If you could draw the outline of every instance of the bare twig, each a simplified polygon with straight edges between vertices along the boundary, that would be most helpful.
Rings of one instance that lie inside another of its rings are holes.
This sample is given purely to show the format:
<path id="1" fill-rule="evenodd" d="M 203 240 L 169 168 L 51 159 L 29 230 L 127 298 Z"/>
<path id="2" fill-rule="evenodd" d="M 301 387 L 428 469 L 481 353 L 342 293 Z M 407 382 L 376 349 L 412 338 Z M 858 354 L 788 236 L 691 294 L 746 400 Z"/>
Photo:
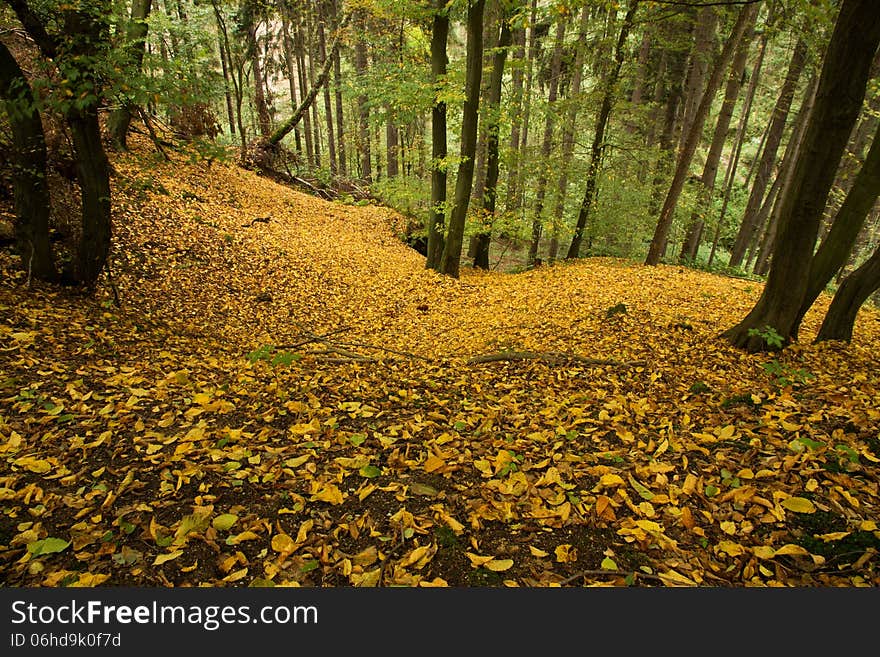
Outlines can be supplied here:
<path id="1" fill-rule="evenodd" d="M 611 359 L 603 359 L 591 358 L 563 352 L 549 352 L 505 351 L 496 353 L 475 356 L 468 359 L 467 363 L 471 365 L 495 362 L 508 362 L 530 360 L 536 360 L 549 363 L 570 362 L 588 366 L 636 367 L 644 365 L 646 361 L 622 361 Z"/>
<path id="2" fill-rule="evenodd" d="M 583 577 L 592 576 L 601 576 L 605 575 L 626 577 L 631 576 L 635 578 L 642 578 L 663 583 L 663 579 L 658 576 L 636 571 L 606 570 L 584 570 L 573 575 L 560 582 L 561 586 L 569 584 Z"/>

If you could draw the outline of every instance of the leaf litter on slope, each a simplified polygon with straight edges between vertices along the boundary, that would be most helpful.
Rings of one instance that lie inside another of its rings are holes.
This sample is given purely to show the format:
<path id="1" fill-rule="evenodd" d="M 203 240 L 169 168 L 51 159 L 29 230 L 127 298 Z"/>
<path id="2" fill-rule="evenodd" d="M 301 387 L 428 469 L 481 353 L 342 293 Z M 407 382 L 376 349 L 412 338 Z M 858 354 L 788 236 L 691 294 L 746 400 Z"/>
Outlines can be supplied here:
<path id="1" fill-rule="evenodd" d="M 422 258 L 395 238 L 403 220 L 387 208 L 323 202 L 220 162 L 149 164 L 144 149 L 115 157 L 115 244 L 111 269 L 123 306 L 113 307 L 108 280 L 93 300 L 42 287 L 27 292 L 4 255 L 0 331 L 0 449 L 5 466 L 0 481 L 0 566 L 8 583 L 27 586 L 126 584 L 153 586 L 484 586 L 869 586 L 877 584 L 878 514 L 878 314 L 863 309 L 852 345 L 795 345 L 776 357 L 776 377 L 765 366 L 775 357 L 741 354 L 716 336 L 753 306 L 761 286 L 671 266 L 650 268 L 614 259 L 587 259 L 513 275 L 465 270 L 458 281 L 425 270 Z M 505 352 L 568 354 L 613 361 L 605 366 L 565 358 L 468 364 L 470 357 Z M 803 339 L 814 334 L 828 301 L 824 296 L 804 320 Z M 248 358 L 248 354 L 280 352 L 294 344 L 292 359 Z"/>

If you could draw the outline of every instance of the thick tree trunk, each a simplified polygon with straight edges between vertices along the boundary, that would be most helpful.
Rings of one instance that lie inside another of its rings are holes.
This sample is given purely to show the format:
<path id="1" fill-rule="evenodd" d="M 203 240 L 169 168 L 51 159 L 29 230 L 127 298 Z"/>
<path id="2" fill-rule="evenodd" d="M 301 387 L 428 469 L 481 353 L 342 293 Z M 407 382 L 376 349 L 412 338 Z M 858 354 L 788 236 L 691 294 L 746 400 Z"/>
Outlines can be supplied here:
<path id="1" fill-rule="evenodd" d="M 46 175 L 47 149 L 41 120 L 31 88 L 22 70 L 4 43 L 0 42 L 0 98 L 6 111 L 12 135 L 11 157 L 13 166 L 13 197 L 16 216 L 15 233 L 18 253 L 21 259 L 21 266 L 32 276 L 38 279 L 51 282 L 58 279 L 49 234 L 49 193 Z"/>
<path id="2" fill-rule="evenodd" d="M 674 211 L 683 188 L 693 157 L 702 134 L 702 129 L 723 74 L 731 60 L 734 51 L 758 9 L 757 5 L 751 4 L 741 9 L 731 33 L 722 50 L 714 66 L 683 149 L 680 153 L 671 185 L 660 214 L 645 263 L 649 265 L 655 265 L 659 263 L 666 246 L 666 242 L 673 218 Z"/>
<path id="3" fill-rule="evenodd" d="M 566 256 L 567 259 L 579 258 L 584 233 L 596 192 L 598 176 L 605 145 L 605 134 L 615 99 L 620 71 L 623 63 L 625 45 L 640 0 L 631 0 L 619 33 L 614 55 L 614 63 L 604 82 L 603 98 L 598 112 L 589 161 L 585 191 L 580 207 L 573 237 Z"/>
<path id="4" fill-rule="evenodd" d="M 851 131 L 862 105 L 872 59 L 880 41 L 880 6 L 873 0 L 843 0 L 825 56 L 814 105 L 809 118 L 789 189 L 782 199 L 778 234 L 770 271 L 761 297 L 750 313 L 739 323 L 725 332 L 724 336 L 734 345 L 752 351 L 774 349 L 758 332 L 770 327 L 788 344 L 809 284 L 809 268 L 826 200 Z"/>
<path id="5" fill-rule="evenodd" d="M 465 223 L 473 181 L 474 161 L 478 131 L 480 85 L 482 74 L 482 40 L 483 16 L 485 0 L 470 0 L 467 15 L 466 76 L 466 84 L 461 133 L 460 163 L 458 169 L 452 210 L 442 258 L 441 272 L 454 278 L 459 278 L 460 263 Z"/>
<path id="6" fill-rule="evenodd" d="M 731 254 L 729 266 L 738 268 L 742 263 L 750 244 L 761 227 L 757 221 L 757 215 L 763 201 L 764 196 L 776 159 L 777 152 L 782 138 L 797 83 L 806 62 L 807 48 L 805 40 L 799 40 L 795 46 L 788 70 L 773 111 L 767 133 L 767 137 L 741 224 Z"/>
<path id="7" fill-rule="evenodd" d="M 151 9 L 152 0 L 133 0 L 130 20 L 126 29 L 124 52 L 125 62 L 132 72 L 139 73 L 143 62 L 148 25 L 146 21 Z M 107 132 L 114 147 L 120 150 L 125 150 L 127 136 L 132 117 L 130 103 L 126 98 L 120 107 L 109 114 L 107 124 Z"/>
<path id="8" fill-rule="evenodd" d="M 435 98 L 432 113 L 431 205 L 429 220 L 426 268 L 439 271 L 441 267 L 445 236 L 446 197 L 447 177 L 445 160 L 447 156 L 447 110 L 441 87 L 444 83 L 447 70 L 447 42 L 449 27 L 449 19 L 444 0 L 435 0 L 432 28 L 431 54 L 432 77 L 435 87 Z"/>
<path id="9" fill-rule="evenodd" d="M 528 258 L 528 263 L 532 265 L 536 264 L 543 227 L 542 216 L 547 185 L 555 122 L 555 106 L 557 98 L 566 23 L 565 17 L 560 17 L 557 21 L 557 26 L 553 53 L 551 61 L 550 78 L 544 132 L 542 144 L 540 167 L 535 191 L 536 198 L 532 223 L 532 234 Z"/>
<path id="10" fill-rule="evenodd" d="M 717 21 L 717 15 L 715 7 L 707 6 L 699 9 L 694 27 L 694 42 L 689 61 L 684 88 L 684 98 L 681 122 L 682 127 L 680 149 L 684 148 L 686 140 L 697 114 L 698 108 L 703 95 L 706 79 L 712 64 L 714 45 L 714 37 Z"/>

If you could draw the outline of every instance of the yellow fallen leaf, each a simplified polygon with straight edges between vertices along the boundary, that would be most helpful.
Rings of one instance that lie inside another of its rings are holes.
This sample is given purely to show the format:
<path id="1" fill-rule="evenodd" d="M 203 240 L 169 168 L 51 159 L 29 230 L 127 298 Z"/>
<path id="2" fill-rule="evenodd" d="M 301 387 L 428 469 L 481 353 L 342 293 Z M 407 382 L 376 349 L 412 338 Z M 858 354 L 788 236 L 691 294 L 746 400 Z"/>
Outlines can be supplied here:
<path id="1" fill-rule="evenodd" d="M 432 454 L 426 461 L 423 465 L 424 471 L 430 473 L 438 470 L 442 468 L 446 465 L 445 461 Z"/>
<path id="2" fill-rule="evenodd" d="M 173 552 L 157 555 L 153 562 L 153 565 L 160 565 L 167 562 L 178 558 L 183 554 L 183 550 L 177 550 Z"/>
<path id="3" fill-rule="evenodd" d="M 508 570 L 512 567 L 514 563 L 512 559 L 494 559 L 491 561 L 486 563 L 485 566 L 488 569 L 495 572 L 502 572 Z"/>
<path id="4" fill-rule="evenodd" d="M 745 548 L 739 544 L 732 541 L 723 540 L 718 543 L 718 548 L 722 551 L 733 557 L 741 555 L 745 553 Z"/>
<path id="5" fill-rule="evenodd" d="M 752 549 L 753 554 L 760 559 L 768 560 L 773 558 L 776 555 L 776 551 L 773 547 L 765 545 L 760 545 L 762 546 L 757 546 Z"/>
<path id="6" fill-rule="evenodd" d="M 721 530 L 726 534 L 731 535 L 736 535 L 736 524 L 731 521 L 721 521 L 720 526 Z"/>
<path id="7" fill-rule="evenodd" d="M 557 563 L 565 563 L 577 561 L 577 549 L 569 544 L 561 544 L 555 548 L 554 552 Z"/>
<path id="8" fill-rule="evenodd" d="M 541 558 L 548 557 L 549 553 L 533 546 L 529 546 L 530 553 L 536 557 Z"/>
<path id="9" fill-rule="evenodd" d="M 845 532 L 835 532 L 815 535 L 815 537 L 825 542 L 829 542 L 839 540 L 851 534 L 852 533 L 847 531 Z"/>
<path id="10" fill-rule="evenodd" d="M 311 500 L 327 502 L 335 505 L 342 504 L 344 500 L 344 495 L 334 484 L 326 483 L 317 490 L 312 496 Z"/>
<path id="11" fill-rule="evenodd" d="M 622 486 L 626 484 L 623 478 L 616 474 L 610 473 L 601 476 L 599 482 L 600 486 L 605 487 L 609 487 Z"/>
<path id="12" fill-rule="evenodd" d="M 790 497 L 780 502 L 781 506 L 789 510 L 800 513 L 814 513 L 816 509 L 813 503 L 808 499 L 800 497 Z"/>
<path id="13" fill-rule="evenodd" d="M 689 495 L 693 493 L 695 489 L 698 482 L 698 478 L 694 475 L 689 473 L 686 477 L 684 482 L 682 486 L 682 490 L 684 493 Z"/>
<path id="14" fill-rule="evenodd" d="M 482 556 L 469 552 L 464 553 L 470 561 L 473 567 L 479 567 L 493 560 L 495 558 L 492 556 Z"/>
<path id="15" fill-rule="evenodd" d="M 259 538 L 257 534 L 252 531 L 245 531 L 233 536 L 226 539 L 226 543 L 230 545 L 235 545 L 248 540 L 253 540 Z"/>
<path id="16" fill-rule="evenodd" d="M 288 535 L 283 533 L 281 534 L 277 534 L 272 537 L 271 544 L 272 549 L 284 555 L 290 554 L 296 550 L 298 546 L 296 542 Z"/>
<path id="17" fill-rule="evenodd" d="M 790 556 L 807 556 L 811 553 L 803 547 L 793 544 L 786 544 L 775 551 L 775 556 L 787 555 Z"/>

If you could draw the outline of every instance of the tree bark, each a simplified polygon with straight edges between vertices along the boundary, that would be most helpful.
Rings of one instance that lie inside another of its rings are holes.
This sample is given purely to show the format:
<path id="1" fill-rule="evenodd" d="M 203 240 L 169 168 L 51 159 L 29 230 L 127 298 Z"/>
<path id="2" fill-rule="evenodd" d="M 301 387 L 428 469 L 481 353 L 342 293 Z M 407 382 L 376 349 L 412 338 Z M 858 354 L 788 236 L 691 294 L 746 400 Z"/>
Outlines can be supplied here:
<path id="1" fill-rule="evenodd" d="M 543 226 L 542 216 L 548 178 L 549 161 L 552 148 L 552 141 L 555 123 L 555 106 L 557 98 L 566 21 L 565 17 L 560 17 L 557 21 L 554 49 L 552 57 L 544 133 L 542 143 L 540 169 L 536 185 L 536 198 L 532 223 L 532 234 L 528 259 L 530 265 L 536 264 Z"/>
<path id="2" fill-rule="evenodd" d="M 598 177 L 602 157 L 605 147 L 605 134 L 615 98 L 618 80 L 623 61 L 625 46 L 640 0 L 631 0 L 619 33 L 614 56 L 614 63 L 605 80 L 603 97 L 597 117 L 593 140 L 591 147 L 585 191 L 580 207 L 573 237 L 568 250 L 566 259 L 578 258 L 587 222 L 595 196 Z"/>
<path id="3" fill-rule="evenodd" d="M 748 5 L 741 9 L 731 33 L 722 50 L 714 66 L 684 146 L 679 156 L 671 185 L 660 214 L 645 263 L 649 265 L 655 265 L 659 263 L 665 249 L 667 237 L 672 223 L 674 211 L 688 173 L 691 162 L 702 134 L 702 129 L 722 76 L 731 60 L 735 49 L 758 9 L 757 5 Z"/>
<path id="4" fill-rule="evenodd" d="M 694 262 L 698 254 L 705 222 L 703 216 L 708 210 L 714 190 L 721 157 L 728 135 L 731 121 L 739 93 L 751 43 L 751 34 L 757 17 L 755 13 L 744 37 L 736 51 L 725 90 L 724 99 L 720 108 L 712 140 L 701 177 L 700 203 L 696 212 L 692 215 L 690 224 L 679 255 L 679 262 Z"/>
<path id="5" fill-rule="evenodd" d="M 830 41 L 826 50 L 814 105 L 809 118 L 789 189 L 782 200 L 778 234 L 768 278 L 759 301 L 743 320 L 722 334 L 734 345 L 752 351 L 775 349 L 758 333 L 770 326 L 788 344 L 809 283 L 809 268 L 825 204 L 846 144 L 863 102 L 871 62 L 880 42 L 880 6 L 873 0 L 843 0 Z"/>
<path id="6" fill-rule="evenodd" d="M 42 123 L 31 88 L 21 68 L 4 43 L 0 40 L 0 98 L 6 111 L 12 135 L 13 197 L 16 216 L 15 235 L 22 268 L 38 279 L 53 282 L 58 279 L 49 234 L 49 191 L 47 183 L 47 150 Z"/>
<path id="7" fill-rule="evenodd" d="M 870 150 L 831 226 L 830 230 L 813 257 L 809 269 L 809 282 L 797 317 L 792 330 L 792 336 L 796 338 L 799 327 L 803 317 L 838 270 L 845 264 L 868 215 L 880 194 L 880 128 L 874 136 Z"/>
<path id="8" fill-rule="evenodd" d="M 357 97 L 358 119 L 358 150 L 360 165 L 360 177 L 367 182 L 372 182 L 369 125 L 369 98 L 365 92 L 361 92 Z M 367 44 L 365 39 L 366 21 L 364 10 L 358 8 L 356 18 L 358 34 L 355 44 L 355 72 L 358 78 L 358 83 L 364 88 L 367 70 Z"/>
<path id="9" fill-rule="evenodd" d="M 747 205 L 730 257 L 729 266 L 738 268 L 742 263 L 749 246 L 760 228 L 757 221 L 757 214 L 761 206 L 768 183 L 774 166 L 797 83 L 806 62 L 807 48 L 806 43 L 802 38 L 795 46 L 786 76 L 772 114 L 766 140 Z"/>
<path id="10" fill-rule="evenodd" d="M 879 247 L 865 263 L 844 279 L 834 296 L 818 332 L 815 342 L 831 340 L 851 342 L 858 311 L 870 295 L 880 288 L 880 249 Z"/>
<path id="11" fill-rule="evenodd" d="M 125 36 L 124 56 L 127 67 L 134 73 L 139 74 L 142 66 L 148 29 L 147 19 L 151 9 L 152 0 L 133 0 L 130 20 L 127 26 Z M 130 100 L 123 99 L 121 106 L 109 114 L 107 125 L 107 132 L 114 147 L 119 150 L 127 150 L 126 140 L 132 118 Z"/>
<path id="12" fill-rule="evenodd" d="M 461 252 L 466 218 L 473 179 L 475 154 L 478 129 L 480 85 L 482 74 L 482 39 L 483 17 L 485 0 L 469 0 L 467 16 L 466 72 L 466 85 L 462 119 L 460 161 L 458 169 L 452 210 L 442 258 L 442 273 L 455 278 L 459 278 Z"/>
<path id="13" fill-rule="evenodd" d="M 446 163 L 447 151 L 447 110 L 442 91 L 447 70 L 447 43 L 449 27 L 449 20 L 445 0 L 434 0 L 434 13 L 432 27 L 431 54 L 432 77 L 435 88 L 435 99 L 432 110 L 431 202 L 428 233 L 426 268 L 440 271 L 444 249 L 447 183 Z"/>
<path id="14" fill-rule="evenodd" d="M 500 30 L 492 64 L 492 72 L 488 89 L 487 106 L 485 114 L 487 139 L 486 152 L 486 169 L 482 199 L 482 215 L 483 229 L 477 232 L 473 264 L 476 268 L 489 269 L 489 252 L 491 236 L 491 228 L 496 208 L 497 186 L 499 174 L 499 139 L 501 94 L 505 63 L 512 36 L 507 11 L 502 9 Z"/>

